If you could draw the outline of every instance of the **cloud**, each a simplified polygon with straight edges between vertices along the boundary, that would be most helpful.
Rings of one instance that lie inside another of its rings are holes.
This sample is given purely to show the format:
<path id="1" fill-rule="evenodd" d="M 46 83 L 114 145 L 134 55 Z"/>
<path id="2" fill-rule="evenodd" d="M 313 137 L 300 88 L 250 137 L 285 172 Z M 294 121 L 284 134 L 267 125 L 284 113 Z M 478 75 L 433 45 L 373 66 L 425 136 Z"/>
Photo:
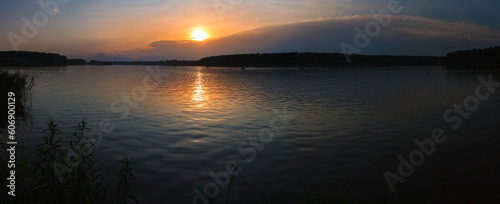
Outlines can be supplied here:
<path id="1" fill-rule="evenodd" d="M 129 51 L 121 54 L 137 59 L 147 59 L 151 60 L 166 59 L 197 59 L 208 56 L 239 53 L 292 52 L 341 52 L 339 45 L 342 41 L 355 46 L 354 38 L 357 33 L 353 28 L 357 27 L 364 32 L 368 22 L 376 22 L 372 15 L 355 15 L 334 18 L 265 27 L 252 30 L 216 39 L 212 39 L 201 42 L 188 40 L 182 41 L 157 41 L 150 44 L 150 49 Z M 361 49 L 361 54 L 415 55 L 444 55 L 449 52 L 466 47 L 486 47 L 500 44 L 500 39 L 496 38 L 500 35 L 500 31 L 487 27 L 464 22 L 452 22 L 416 16 L 402 16 L 392 16 L 390 22 L 386 27 L 380 26 L 380 34 L 370 38 L 369 44 Z"/>

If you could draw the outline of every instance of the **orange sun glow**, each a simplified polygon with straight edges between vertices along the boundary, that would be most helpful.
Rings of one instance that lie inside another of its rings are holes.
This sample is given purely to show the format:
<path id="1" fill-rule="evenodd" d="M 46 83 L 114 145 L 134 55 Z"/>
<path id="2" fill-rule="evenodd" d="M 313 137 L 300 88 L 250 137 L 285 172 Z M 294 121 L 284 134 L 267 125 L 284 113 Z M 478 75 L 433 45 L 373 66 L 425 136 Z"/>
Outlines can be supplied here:
<path id="1" fill-rule="evenodd" d="M 194 40 L 198 41 L 202 41 L 208 38 L 208 34 L 205 31 L 201 30 L 195 30 L 191 35 L 191 39 Z"/>

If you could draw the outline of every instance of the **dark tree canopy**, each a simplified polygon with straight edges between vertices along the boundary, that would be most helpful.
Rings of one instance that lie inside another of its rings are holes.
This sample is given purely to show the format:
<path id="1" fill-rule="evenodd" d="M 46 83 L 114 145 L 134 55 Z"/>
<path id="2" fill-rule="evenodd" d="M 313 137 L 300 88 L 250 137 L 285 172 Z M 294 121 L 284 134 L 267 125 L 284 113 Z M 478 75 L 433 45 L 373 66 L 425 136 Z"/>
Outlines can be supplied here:
<path id="1" fill-rule="evenodd" d="M 235 66 L 233 67 L 250 66 L 260 67 L 267 66 L 285 66 L 306 67 L 310 66 L 319 67 L 357 66 L 403 66 L 436 65 L 441 64 L 442 57 L 414 56 L 398 56 L 376 55 L 353 55 L 349 56 L 352 61 L 348 62 L 345 55 L 340 53 L 283 53 L 261 54 L 258 53 L 254 54 L 248 54 L 230 55 L 207 57 L 199 60 L 199 65 L 206 66 Z"/>
<path id="2" fill-rule="evenodd" d="M 91 65 L 109 65 L 113 64 L 122 65 L 158 65 L 181 66 L 209 66 L 232 67 L 339 67 L 362 66 L 415 66 L 438 65 L 445 65 L 451 67 L 500 67 L 500 46 L 483 49 L 463 50 L 453 52 L 448 54 L 444 57 L 422 56 L 400 56 L 378 55 L 348 55 L 352 61 L 348 62 L 345 55 L 341 53 L 300 53 L 296 52 L 290 53 L 265 53 L 225 55 L 206 57 L 196 61 L 175 60 L 155 61 L 112 62 L 107 62 L 92 60 L 87 64 Z M 77 65 L 86 65 L 86 61 L 82 59 L 68 59 L 64 56 L 58 54 L 20 51 L 0 51 L 0 67 L 13 66 L 54 66 Z"/>
<path id="3" fill-rule="evenodd" d="M 0 51 L 0 67 L 13 66 L 63 66 L 67 64 L 67 57 L 58 54 L 48 53 L 33 52 L 21 51 Z"/>
<path id="4" fill-rule="evenodd" d="M 500 67 L 500 46 L 493 47 L 482 49 L 462 50 L 453 52 L 446 55 L 445 60 L 446 65 L 450 66 L 469 67 Z"/>

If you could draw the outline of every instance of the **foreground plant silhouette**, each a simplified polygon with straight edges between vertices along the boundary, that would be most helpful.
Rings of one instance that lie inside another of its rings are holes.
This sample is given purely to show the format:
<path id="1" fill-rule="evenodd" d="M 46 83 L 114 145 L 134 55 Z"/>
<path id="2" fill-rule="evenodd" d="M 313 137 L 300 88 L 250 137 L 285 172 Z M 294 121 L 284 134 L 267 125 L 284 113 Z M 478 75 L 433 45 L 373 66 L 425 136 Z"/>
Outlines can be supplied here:
<path id="1" fill-rule="evenodd" d="M 15 94 L 15 100 L 16 104 L 15 109 L 15 117 L 19 119 L 25 120 L 29 120 L 30 116 L 31 108 L 31 98 L 34 85 L 34 78 L 32 75 L 19 73 L 19 72 L 14 73 L 0 70 L 0 95 L 2 100 L 0 100 L 0 133 L 7 125 L 7 108 L 8 104 L 6 98 L 8 93 L 11 92 Z"/>
<path id="2" fill-rule="evenodd" d="M 104 203 L 115 203 L 119 204 L 132 202 L 138 203 L 133 194 L 132 188 L 135 183 L 135 177 L 133 173 L 132 161 L 125 154 L 122 161 L 123 165 L 118 175 L 117 179 L 108 181 L 97 166 L 97 159 L 92 150 L 95 144 L 94 139 L 89 136 L 90 129 L 84 119 L 78 125 L 74 127 L 76 131 L 69 141 L 63 141 L 61 137 L 63 133 L 57 128 L 57 124 L 52 120 L 47 123 L 47 127 L 43 132 L 42 140 L 41 144 L 37 145 L 34 151 L 27 153 L 25 149 L 16 151 L 16 197 L 8 196 L 6 193 L 0 197 L 0 203 Z M 110 187 L 113 182 L 118 183 L 118 188 L 113 196 L 110 193 Z M 5 175 L 12 169 L 7 169 L 6 165 L 0 166 L 0 174 Z M 5 184 L 0 187 L 1 192 L 8 192 Z M 4 152 L 2 159 L 5 159 L 8 153 Z"/>

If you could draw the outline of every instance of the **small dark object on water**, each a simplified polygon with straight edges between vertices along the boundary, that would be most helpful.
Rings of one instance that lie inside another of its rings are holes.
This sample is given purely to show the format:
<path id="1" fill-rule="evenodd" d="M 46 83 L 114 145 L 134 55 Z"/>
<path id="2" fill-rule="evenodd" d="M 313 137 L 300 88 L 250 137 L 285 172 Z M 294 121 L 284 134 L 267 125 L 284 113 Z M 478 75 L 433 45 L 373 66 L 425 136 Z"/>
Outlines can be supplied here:
<path id="1" fill-rule="evenodd" d="M 241 70 L 245 70 L 245 67 L 242 67 Z"/>

